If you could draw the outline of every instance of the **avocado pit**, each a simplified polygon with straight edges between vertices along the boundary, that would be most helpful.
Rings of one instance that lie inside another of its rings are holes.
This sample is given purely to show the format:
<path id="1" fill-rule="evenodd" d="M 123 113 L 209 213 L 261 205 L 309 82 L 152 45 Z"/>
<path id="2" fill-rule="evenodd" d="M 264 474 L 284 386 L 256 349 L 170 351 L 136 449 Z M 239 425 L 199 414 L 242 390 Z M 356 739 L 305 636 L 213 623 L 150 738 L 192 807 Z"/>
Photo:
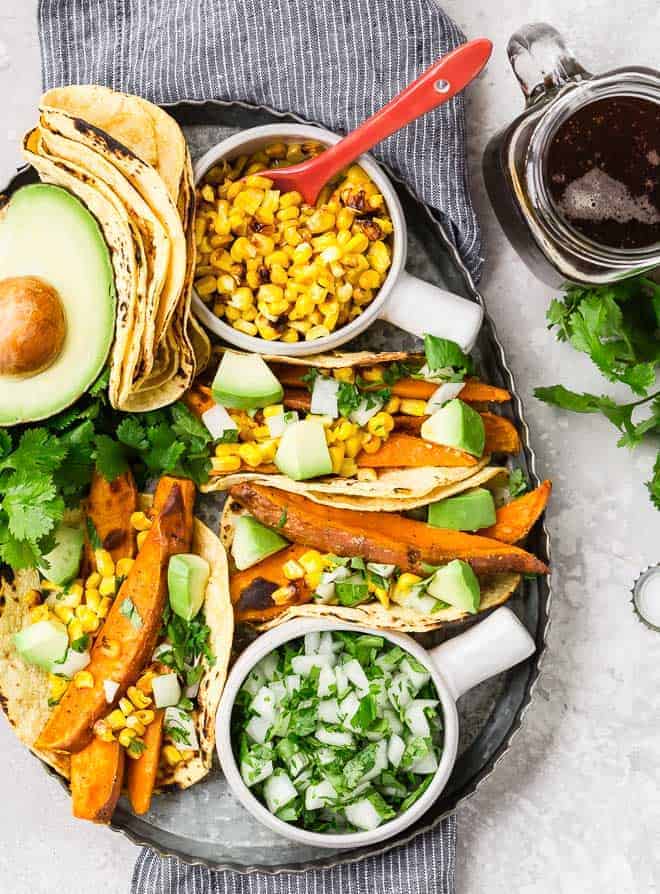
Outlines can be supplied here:
<path id="1" fill-rule="evenodd" d="M 40 278 L 33 276 L 18 276 L 0 280 L 0 375 L 25 378 L 33 376 L 51 366 L 61 352 L 66 334 L 66 320 L 64 308 L 57 290 Z"/>

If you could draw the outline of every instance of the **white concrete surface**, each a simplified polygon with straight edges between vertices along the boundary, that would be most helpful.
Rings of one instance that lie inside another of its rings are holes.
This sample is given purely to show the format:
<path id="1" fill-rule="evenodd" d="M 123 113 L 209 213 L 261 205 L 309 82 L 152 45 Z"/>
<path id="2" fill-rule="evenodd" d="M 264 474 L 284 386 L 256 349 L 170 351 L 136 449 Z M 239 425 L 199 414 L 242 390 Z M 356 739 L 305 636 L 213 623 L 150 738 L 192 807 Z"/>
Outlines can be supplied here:
<path id="1" fill-rule="evenodd" d="M 481 152 L 489 135 L 519 111 L 521 99 L 504 55 L 508 35 L 524 22 L 546 20 L 562 30 L 588 69 L 601 70 L 629 63 L 659 65 L 660 8 L 655 0 L 532 0 L 503 3 L 444 0 L 444 5 L 469 36 L 487 35 L 495 41 L 494 59 L 469 98 L 470 151 L 474 191 L 484 229 L 488 262 L 482 286 L 526 404 L 542 473 L 555 481 L 550 523 L 554 540 L 553 580 L 555 596 L 551 650 L 536 701 L 510 755 L 459 815 L 458 894 L 649 894 L 660 890 L 657 837 L 660 826 L 660 747 L 657 736 L 660 683 L 660 638 L 638 624 L 628 604 L 630 584 L 642 566 L 660 559 L 660 515 L 651 507 L 643 484 L 654 458 L 650 447 L 631 454 L 615 447 L 616 434 L 606 421 L 593 417 L 568 417 L 542 405 L 531 396 L 534 385 L 559 382 L 593 391 L 604 386 L 587 359 L 556 343 L 545 330 L 544 313 L 552 292 L 529 275 L 504 239 L 485 198 L 480 171 Z M 110 831 L 81 826 L 70 819 L 68 799 L 0 723 L 2 797 L 0 811 L 0 891 L 15 894 L 87 894 L 91 890 L 126 892 L 137 849 Z M 0 5 L 0 183 L 17 164 L 20 135 L 34 120 L 39 87 L 39 59 L 34 0 L 4 0 Z"/>

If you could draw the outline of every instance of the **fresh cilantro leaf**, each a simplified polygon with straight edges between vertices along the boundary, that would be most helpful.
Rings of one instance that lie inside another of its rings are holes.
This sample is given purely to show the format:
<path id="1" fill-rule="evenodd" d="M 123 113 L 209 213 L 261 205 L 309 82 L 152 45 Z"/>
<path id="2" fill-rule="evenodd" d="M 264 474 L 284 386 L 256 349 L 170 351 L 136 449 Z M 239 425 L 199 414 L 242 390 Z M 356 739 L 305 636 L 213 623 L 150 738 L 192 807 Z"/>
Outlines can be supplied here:
<path id="1" fill-rule="evenodd" d="M 29 468 L 22 468 L 13 473 L 6 482 L 2 508 L 7 517 L 10 533 L 19 540 L 29 540 L 36 542 L 51 531 L 57 522 L 62 519 L 65 507 L 63 499 L 57 495 L 55 487 L 50 477 L 35 470 L 31 472 Z"/>
<path id="2" fill-rule="evenodd" d="M 427 775 L 419 785 L 404 799 L 399 808 L 399 813 L 402 814 L 410 808 L 422 795 L 429 787 L 434 777 L 433 775 Z"/>
<path id="3" fill-rule="evenodd" d="M 652 477 L 646 484 L 650 494 L 651 499 L 655 507 L 660 510 L 660 453 L 659 451 L 653 469 L 653 473 Z"/>
<path id="4" fill-rule="evenodd" d="M 143 625 L 143 621 L 138 610 L 134 604 L 131 598 L 127 596 L 123 601 L 120 608 L 120 613 L 127 618 L 135 629 L 140 629 Z"/>
<path id="5" fill-rule="evenodd" d="M 346 418 L 361 405 L 363 397 L 357 385 L 347 382 L 340 382 L 337 392 L 337 405 L 339 413 Z"/>
<path id="6" fill-rule="evenodd" d="M 164 728 L 164 732 L 173 742 L 190 747 L 191 743 L 190 739 L 189 732 L 180 726 L 169 725 Z"/>
<path id="7" fill-rule="evenodd" d="M 394 361 L 385 365 L 382 372 L 382 377 L 383 381 L 386 386 L 392 386 L 401 379 L 409 377 L 413 368 L 404 362 Z"/>
<path id="8" fill-rule="evenodd" d="M 151 471 L 158 473 L 170 473 L 174 471 L 186 447 L 185 442 L 177 440 L 175 433 L 165 421 L 158 425 L 149 428 L 148 433 L 150 448 L 143 458 Z"/>
<path id="9" fill-rule="evenodd" d="M 169 409 L 172 416 L 172 427 L 176 434 L 184 438 L 194 438 L 198 439 L 205 444 L 212 440 L 210 433 L 206 427 L 188 408 L 184 403 L 178 401 L 172 405 Z"/>
<path id="10" fill-rule="evenodd" d="M 217 439 L 217 443 L 237 443 L 239 438 L 239 433 L 238 429 L 225 429 L 219 439 Z"/>
<path id="11" fill-rule="evenodd" d="M 316 380 L 321 373 L 319 369 L 315 367 L 310 367 L 307 373 L 301 377 L 302 382 L 306 385 L 309 391 L 312 392 Z"/>
<path id="12" fill-rule="evenodd" d="M 288 514 L 286 507 L 282 511 L 279 519 L 276 526 L 278 528 L 283 528 L 286 523 Z"/>
<path id="13" fill-rule="evenodd" d="M 137 416 L 129 416 L 122 420 L 117 429 L 117 437 L 121 443 L 138 451 L 144 451 L 149 449 L 149 441 L 146 435 L 145 429 Z"/>
<path id="14" fill-rule="evenodd" d="M 88 393 L 93 397 L 103 396 L 108 387 L 110 378 L 110 367 L 106 366 L 95 382 L 90 388 Z"/>
<path id="15" fill-rule="evenodd" d="M 122 474 L 128 469 L 128 465 L 123 447 L 118 441 L 107 435 L 102 434 L 97 436 L 95 457 L 97 470 L 108 481 L 112 481 Z"/>
<path id="16" fill-rule="evenodd" d="M 37 543 L 29 539 L 17 539 L 9 530 L 7 522 L 0 524 L 0 559 L 15 570 L 35 567 L 39 561 L 42 555 L 41 549 Z"/>
<path id="17" fill-rule="evenodd" d="M 90 643 L 90 639 L 89 634 L 84 634 L 81 637 L 71 642 L 71 648 L 75 651 L 79 653 L 84 653 L 88 648 Z"/>
<path id="18" fill-rule="evenodd" d="M 94 550 L 101 549 L 103 545 L 95 525 L 91 517 L 87 514 L 86 519 L 86 524 L 87 534 L 90 545 Z"/>
<path id="19" fill-rule="evenodd" d="M 360 701 L 359 708 L 351 719 L 351 725 L 356 729 L 364 731 L 368 730 L 370 726 L 377 716 L 377 708 L 375 698 L 371 695 L 366 695 Z"/>
<path id="20" fill-rule="evenodd" d="M 459 369 L 469 371 L 472 365 L 470 357 L 464 352 L 456 342 L 428 334 L 424 338 L 424 349 L 428 366 L 431 371 L 448 368 Z"/>
<path id="21" fill-rule="evenodd" d="M 0 460 L 4 459 L 12 450 L 12 439 L 8 431 L 4 429 L 0 429 Z"/>
<path id="22" fill-rule="evenodd" d="M 525 477 L 523 471 L 519 468 L 512 470 L 509 476 L 509 482 L 508 487 L 510 496 L 512 499 L 523 494 L 529 490 L 529 485 Z"/>
<path id="23" fill-rule="evenodd" d="M 61 464 L 66 454 L 66 449 L 57 437 L 49 434 L 47 430 L 43 428 L 27 429 L 22 435 L 15 451 L 5 458 L 2 463 L 2 468 L 31 469 L 43 472 L 51 472 Z"/>
<path id="24" fill-rule="evenodd" d="M 135 738 L 130 741 L 128 746 L 128 750 L 132 755 L 140 756 L 146 749 L 146 743 L 139 739 Z"/>

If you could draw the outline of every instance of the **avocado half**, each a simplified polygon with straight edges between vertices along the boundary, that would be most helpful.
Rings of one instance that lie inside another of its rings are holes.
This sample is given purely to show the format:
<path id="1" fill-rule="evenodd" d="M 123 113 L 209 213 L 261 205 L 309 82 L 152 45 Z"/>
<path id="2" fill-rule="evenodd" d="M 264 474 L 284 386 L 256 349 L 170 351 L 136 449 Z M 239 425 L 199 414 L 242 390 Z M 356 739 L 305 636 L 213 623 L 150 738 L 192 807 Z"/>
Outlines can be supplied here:
<path id="1" fill-rule="evenodd" d="M 0 425 L 11 425 L 44 419 L 68 407 L 93 383 L 103 368 L 114 337 L 116 296 L 110 253 L 97 221 L 79 200 L 61 187 L 39 183 L 23 187 L 12 196 L 0 219 Z"/>

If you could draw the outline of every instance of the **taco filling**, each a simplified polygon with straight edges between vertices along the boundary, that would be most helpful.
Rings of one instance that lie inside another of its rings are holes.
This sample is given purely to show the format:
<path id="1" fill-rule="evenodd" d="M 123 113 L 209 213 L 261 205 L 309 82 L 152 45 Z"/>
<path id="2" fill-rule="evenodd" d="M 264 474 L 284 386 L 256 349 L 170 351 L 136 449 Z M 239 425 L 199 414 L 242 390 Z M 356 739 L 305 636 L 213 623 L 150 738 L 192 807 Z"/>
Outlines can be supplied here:
<path id="1" fill-rule="evenodd" d="M 490 403 L 500 404 L 510 400 L 510 393 L 471 377 L 471 361 L 455 343 L 427 335 L 425 355 L 389 354 L 338 355 L 301 362 L 285 358 L 271 359 L 225 351 L 212 384 L 198 382 L 187 398 L 189 407 L 200 416 L 218 442 L 212 462 L 213 489 L 223 489 L 246 475 L 279 475 L 295 482 L 346 479 L 353 485 L 351 493 L 358 494 L 357 483 L 373 483 L 394 470 L 444 469 L 446 474 L 435 483 L 442 484 L 476 473 L 491 454 L 516 454 L 521 442 L 511 421 L 486 409 Z"/>
<path id="2" fill-rule="evenodd" d="M 54 550 L 46 556 L 41 571 L 22 572 L 5 592 L 5 608 L 0 614 L 0 688 L 9 718 L 20 738 L 71 781 L 74 816 L 108 823 L 124 784 L 135 813 L 147 812 L 154 790 L 173 783 L 185 788 L 202 778 L 210 769 L 214 745 L 214 718 L 228 663 L 234 625 L 226 592 L 226 565 L 223 547 L 214 535 L 192 516 L 196 487 L 188 480 L 162 477 L 152 499 L 138 494 L 129 472 L 110 483 L 95 475 L 82 521 L 78 512 L 59 530 Z"/>
<path id="3" fill-rule="evenodd" d="M 452 506 L 449 499 L 429 507 L 427 521 L 376 511 L 366 513 L 320 506 L 303 496 L 247 482 L 232 487 L 221 522 L 221 537 L 230 554 L 230 592 L 236 621 L 255 623 L 278 623 L 298 614 L 328 614 L 360 620 L 365 609 L 371 625 L 416 630 L 429 629 L 502 603 L 515 589 L 522 574 L 546 574 L 548 568 L 532 554 L 515 544 L 529 532 L 548 501 L 550 482 L 496 510 L 491 527 L 471 533 L 432 524 L 440 505 L 446 518 L 466 518 L 475 508 Z M 465 494 L 476 494 L 481 504 L 481 488 Z"/>

